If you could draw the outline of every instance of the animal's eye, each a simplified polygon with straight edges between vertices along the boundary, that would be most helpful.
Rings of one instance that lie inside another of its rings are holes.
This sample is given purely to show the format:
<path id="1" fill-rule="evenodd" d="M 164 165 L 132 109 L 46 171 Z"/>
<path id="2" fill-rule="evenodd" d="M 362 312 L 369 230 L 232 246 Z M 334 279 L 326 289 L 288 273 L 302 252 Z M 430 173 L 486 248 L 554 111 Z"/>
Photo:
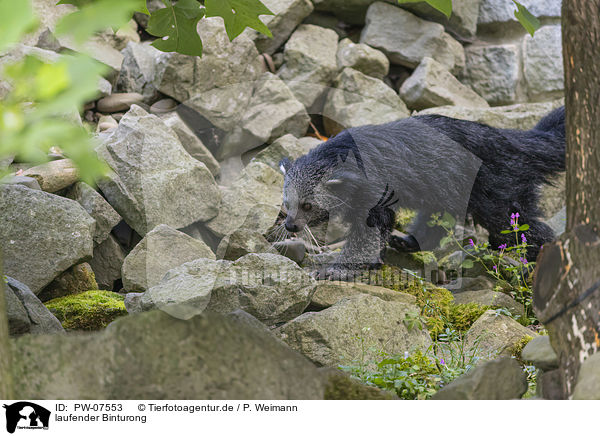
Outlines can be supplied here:
<path id="1" fill-rule="evenodd" d="M 312 204 L 308 203 L 303 203 L 302 206 L 301 206 L 304 211 L 310 211 L 312 208 Z"/>

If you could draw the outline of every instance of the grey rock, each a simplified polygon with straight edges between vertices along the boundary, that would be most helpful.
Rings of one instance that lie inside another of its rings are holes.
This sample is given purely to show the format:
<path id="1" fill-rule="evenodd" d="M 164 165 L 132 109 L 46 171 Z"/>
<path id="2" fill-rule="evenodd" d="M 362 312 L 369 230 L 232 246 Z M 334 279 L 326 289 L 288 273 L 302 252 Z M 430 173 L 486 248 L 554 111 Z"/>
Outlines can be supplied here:
<path id="1" fill-rule="evenodd" d="M 409 331 L 403 321 L 407 313 L 420 311 L 415 305 L 392 301 L 385 301 L 371 295 L 359 294 L 344 299 L 332 306 L 320 312 L 308 312 L 280 327 L 277 331 L 282 340 L 320 366 L 334 366 L 351 363 L 363 359 L 364 363 L 375 360 L 384 346 L 386 351 L 391 354 L 400 354 L 417 350 L 425 351 L 432 343 L 427 331 L 414 328 Z"/>
<path id="2" fill-rule="evenodd" d="M 352 24 L 361 25 L 365 23 L 365 16 L 367 12 L 367 8 L 376 0 L 313 0 L 313 3 L 317 11 L 324 11 L 333 13 L 345 22 Z"/>
<path id="3" fill-rule="evenodd" d="M 143 312 L 141 305 L 141 300 L 144 294 L 143 292 L 130 292 L 125 295 L 124 300 L 124 304 L 128 313 L 131 314 L 139 313 Z"/>
<path id="4" fill-rule="evenodd" d="M 362 73 L 382 80 L 389 72 L 389 61 L 384 53 L 365 44 L 355 44 L 349 39 L 344 39 L 338 44 L 337 59 L 338 69 L 342 70 L 347 67 L 352 68 Z"/>
<path id="5" fill-rule="evenodd" d="M 65 195 L 68 198 L 77 201 L 96 222 L 94 237 L 94 242 L 98 244 L 104 241 L 108 236 L 113 227 L 117 225 L 121 220 L 120 216 L 104 198 L 90 186 L 83 182 L 78 182 L 70 188 Z"/>
<path id="6" fill-rule="evenodd" d="M 32 167 L 24 171 L 22 175 L 27 177 L 31 177 L 37 180 L 42 190 L 53 193 L 65 188 L 75 183 L 79 178 L 79 171 L 71 159 L 60 159 L 47 162 L 43 164 Z"/>
<path id="7" fill-rule="evenodd" d="M 453 2 L 452 7 L 452 14 L 449 19 L 442 13 L 438 11 L 425 2 L 409 3 L 400 4 L 401 7 L 406 9 L 418 16 L 425 19 L 439 23 L 445 26 L 446 30 L 463 38 L 469 38 L 476 35 L 480 4 L 482 0 L 464 0 L 462 1 Z"/>
<path id="8" fill-rule="evenodd" d="M 149 42 L 139 43 L 129 42 L 126 47 L 122 52 L 124 57 L 123 61 L 116 84 L 116 90 L 120 92 L 135 93 L 139 94 L 143 96 L 143 101 L 149 103 L 159 95 L 155 85 L 160 67 L 169 55 L 151 46 Z"/>
<path id="9" fill-rule="evenodd" d="M 596 400 L 600 399 L 600 353 L 596 352 L 596 353 L 586 358 L 580 368 L 577 382 L 574 389 L 572 398 L 576 400 Z"/>
<path id="10" fill-rule="evenodd" d="M 329 91 L 323 111 L 326 133 L 331 136 L 347 128 L 368 124 L 381 124 L 408 117 L 410 113 L 403 102 L 394 90 L 381 81 L 350 68 L 345 68 L 335 80 L 335 87 Z"/>
<path id="11" fill-rule="evenodd" d="M 204 163 L 211 173 L 215 177 L 219 174 L 220 166 L 217 160 L 203 143 L 183 121 L 177 112 L 170 112 L 162 115 L 161 117 L 165 124 L 171 128 L 176 134 L 184 148 L 191 156 L 199 161 Z"/>
<path id="12" fill-rule="evenodd" d="M 244 327 L 248 327 L 254 329 L 262 330 L 262 331 L 270 333 L 273 337 L 279 340 L 273 333 L 271 329 L 261 322 L 256 318 L 247 312 L 241 309 L 238 309 L 227 314 L 226 317 Z"/>
<path id="13" fill-rule="evenodd" d="M 193 109 L 203 116 L 215 126 L 226 131 L 237 126 L 248 106 L 255 82 L 262 73 L 262 68 L 255 45 L 247 36 L 241 35 L 230 42 L 225 30 L 222 19 L 215 17 L 202 19 L 197 28 L 204 47 L 202 57 L 195 57 L 172 53 L 168 54 L 157 68 L 155 84 L 158 90 Z"/>
<path id="14" fill-rule="evenodd" d="M 71 266 L 86 260 L 92 255 L 95 222 L 77 202 L 41 191 L 31 189 L 18 185 L 0 185 L 0 224 L 0 245 L 3 251 L 4 273 L 26 284 L 34 293 L 38 293 L 57 276 Z"/>
<path id="15" fill-rule="evenodd" d="M 40 334 L 63 333 L 64 329 L 59 321 L 46 307 L 26 285 L 10 277 L 7 277 L 7 287 L 13 291 L 15 296 L 19 299 L 25 309 L 30 322 L 29 334 Z"/>
<path id="16" fill-rule="evenodd" d="M 465 335 L 465 344 L 466 348 L 476 352 L 477 356 L 483 359 L 493 359 L 498 356 L 510 356 L 516 351 L 515 347 L 524 339 L 528 337 L 535 338 L 538 334 L 523 326 L 513 319 L 507 316 L 501 314 L 497 314 L 494 310 L 488 310 L 474 323 Z"/>
<path id="17" fill-rule="evenodd" d="M 102 98 L 107 96 L 111 94 L 112 92 L 112 85 L 109 81 L 102 77 L 98 79 L 98 86 L 99 98 Z"/>
<path id="18" fill-rule="evenodd" d="M 160 225 L 147 233 L 144 237 L 125 258 L 122 268 L 122 274 L 123 288 L 128 291 L 145 290 L 159 283 L 163 277 L 168 271 L 185 263 L 201 258 L 215 259 L 215 255 L 204 242 L 193 238 L 166 225 Z"/>
<path id="19" fill-rule="evenodd" d="M 394 301 L 413 305 L 416 304 L 416 297 L 405 293 L 395 291 L 388 288 L 361 283 L 326 281 L 318 281 L 315 293 L 310 304 L 319 308 L 325 308 L 330 307 L 343 299 L 353 295 L 366 294 L 374 296 L 386 301 Z"/>
<path id="20" fill-rule="evenodd" d="M 541 187 L 540 192 L 540 197 L 539 206 L 545 220 L 550 220 L 566 207 L 566 175 L 563 173 L 551 178 L 550 183 Z"/>
<path id="21" fill-rule="evenodd" d="M 4 294 L 6 299 L 6 313 L 8 320 L 9 334 L 12 336 L 28 333 L 31 327 L 31 323 L 27 313 L 22 303 L 9 286 L 4 286 L 5 290 Z"/>
<path id="22" fill-rule="evenodd" d="M 344 22 L 341 22 L 338 17 L 326 12 L 317 11 L 313 11 L 303 22 L 303 24 L 310 24 L 330 29 L 334 31 L 338 34 L 339 38 L 344 38 L 348 37 L 347 27 Z M 364 23 L 364 14 L 363 16 L 363 25 Z M 274 56 L 278 56 L 277 52 Z M 365 12 L 366 14 L 366 7 Z"/>
<path id="23" fill-rule="evenodd" d="M 114 172 L 108 178 L 101 180 L 98 184 L 108 201 L 130 226 L 142 236 L 159 224 L 166 224 L 174 228 L 181 228 L 198 221 L 205 221 L 212 218 L 217 214 L 221 196 L 213 177 L 205 165 L 190 156 L 185 150 L 174 132 L 157 117 L 149 114 L 135 104 L 126 115 L 122 118 L 118 128 L 97 149 L 99 156 L 105 160 Z"/>
<path id="24" fill-rule="evenodd" d="M 443 388 L 434 395 L 431 399 L 438 400 L 502 400 L 519 399 L 527 391 L 528 385 L 526 375 L 518 363 L 513 359 L 506 357 L 502 357 L 479 365 L 472 369 Z"/>
<path id="25" fill-rule="evenodd" d="M 562 235 L 566 230 L 566 207 L 564 207 L 552 217 L 546 221 L 557 237 Z"/>
<path id="26" fill-rule="evenodd" d="M 225 236 L 220 242 L 216 251 L 216 259 L 235 260 L 249 253 L 256 253 L 267 252 L 276 253 L 276 252 L 271 243 L 268 242 L 262 234 L 248 229 L 239 229 L 230 234 Z"/>
<path id="27" fill-rule="evenodd" d="M 112 129 L 114 129 L 118 127 L 118 123 L 112 116 L 108 115 L 103 115 L 99 118 L 96 132 L 99 133 L 106 132 Z"/>
<path id="28" fill-rule="evenodd" d="M 125 111 L 129 110 L 131 106 L 141 104 L 144 100 L 144 98 L 140 93 L 115 93 L 107 97 L 100 99 L 97 103 L 97 111 L 105 113 L 111 113 Z"/>
<path id="29" fill-rule="evenodd" d="M 475 44 L 470 46 L 465 50 L 466 64 L 464 75 L 464 83 L 468 85 L 479 95 L 492 105 L 502 105 L 514 103 L 519 100 L 518 89 L 520 76 L 520 56 L 518 46 L 514 44 L 492 45 L 479 45 Z"/>
<path id="30" fill-rule="evenodd" d="M 88 263 L 81 263 L 70 268 L 61 274 L 55 279 L 38 294 L 38 297 L 43 303 L 53 299 L 85 292 L 92 290 L 98 290 L 98 286 L 93 271 Z"/>
<path id="31" fill-rule="evenodd" d="M 261 162 L 251 162 L 242 172 L 239 178 L 229 187 L 223 189 L 223 200 L 217 217 L 206 223 L 206 227 L 217 236 L 222 237 L 242 228 L 250 229 L 263 234 L 274 224 L 280 210 L 282 201 L 283 177 L 281 173 Z"/>
<path id="32" fill-rule="evenodd" d="M 157 311 L 119 318 L 102 332 L 44 337 L 23 336 L 14 341 L 12 349 L 16 381 L 15 396 L 21 398 L 62 398 L 113 399 L 191 399 L 220 400 L 243 399 L 324 399 L 325 383 L 319 371 L 306 359 L 261 329 L 239 327 L 239 323 L 222 315 L 207 313 L 187 321 L 175 319 L 166 314 Z"/>
<path id="33" fill-rule="evenodd" d="M 285 46 L 284 53 L 284 63 L 278 73 L 279 77 L 285 81 L 292 92 L 301 103 L 312 113 L 319 113 L 322 104 L 320 99 L 326 92 L 336 76 L 337 70 L 337 62 L 336 57 L 338 46 L 338 35 L 332 30 L 312 25 L 303 24 L 293 33 Z"/>
<path id="34" fill-rule="evenodd" d="M 521 360 L 531 363 L 542 370 L 547 371 L 558 368 L 558 357 L 550 342 L 550 337 L 540 335 L 528 342 L 521 352 Z"/>
<path id="35" fill-rule="evenodd" d="M 253 94 L 249 101 L 248 107 L 239 125 L 232 129 L 224 139 L 217 151 L 217 159 L 221 160 L 229 157 L 238 155 L 264 144 L 272 141 L 287 133 L 297 136 L 305 135 L 310 119 L 302 103 L 297 100 L 284 81 L 270 73 L 264 73 L 256 82 Z"/>
<path id="36" fill-rule="evenodd" d="M 275 15 L 270 15 L 262 16 L 261 20 L 269 29 L 273 35 L 271 38 L 250 29 L 244 32 L 254 41 L 258 50 L 262 53 L 273 54 L 289 37 L 297 26 L 313 11 L 314 7 L 310 0 L 266 0 L 262 3 Z"/>
<path id="37" fill-rule="evenodd" d="M 466 108 L 451 106 L 446 106 L 427 109 L 419 112 L 415 115 L 437 114 L 459 119 L 480 122 L 497 128 L 516 129 L 528 130 L 532 128 L 546 115 L 554 109 L 563 105 L 565 100 L 557 100 L 552 102 L 518 104 L 507 106 L 488 108 Z"/>
<path id="38" fill-rule="evenodd" d="M 173 99 L 169 98 L 165 98 L 153 103 L 150 107 L 150 113 L 157 114 L 163 114 L 175 111 L 180 104 Z"/>
<path id="39" fill-rule="evenodd" d="M 282 256 L 268 253 L 246 255 L 234 262 L 223 260 L 200 259 L 182 265 L 169 271 L 159 284 L 147 290 L 141 300 L 141 306 L 144 311 L 159 308 L 180 319 L 188 319 L 207 309 L 221 313 L 227 313 L 241 308 L 265 323 L 270 325 L 288 321 L 301 314 L 308 304 L 314 292 L 316 282 L 308 274 L 292 261 Z"/>
<path id="40" fill-rule="evenodd" d="M 6 184 L 21 185 L 34 190 L 41 190 L 39 183 L 36 179 L 32 177 L 22 176 L 9 175 L 2 178 L 1 183 Z"/>
<path id="41" fill-rule="evenodd" d="M 562 53 L 561 25 L 555 25 L 553 26 L 544 26 L 535 32 L 535 38 L 528 35 L 525 36 L 523 44 L 523 64 L 524 76 L 527 86 L 529 98 L 535 101 L 546 101 L 551 99 L 560 97 L 564 95 L 564 75 Z"/>
<path id="42" fill-rule="evenodd" d="M 456 304 L 464 304 L 475 303 L 484 306 L 488 306 L 496 308 L 505 308 L 509 310 L 512 315 L 517 315 L 524 316 L 525 313 L 523 305 L 517 302 L 508 295 L 501 292 L 497 292 L 492 289 L 482 289 L 480 290 L 467 291 L 456 293 L 454 295 L 454 300 Z"/>
<path id="43" fill-rule="evenodd" d="M 360 42 L 365 43 L 384 52 L 392 63 L 412 68 L 416 67 L 424 57 L 434 58 L 452 72 L 461 71 L 465 64 L 465 54 L 462 45 L 445 32 L 442 25 L 423 20 L 407 11 L 396 6 L 380 2 L 375 2 L 368 8 L 366 23 L 361 35 Z"/>
<path id="44" fill-rule="evenodd" d="M 108 236 L 105 240 L 94 248 L 93 257 L 89 262 L 91 267 L 94 272 L 99 289 L 112 291 L 114 287 L 115 281 L 121 278 L 121 270 L 125 257 L 124 251 L 112 234 Z"/>
<path id="45" fill-rule="evenodd" d="M 321 141 L 308 137 L 299 139 L 291 134 L 287 134 L 272 142 L 272 143 L 254 157 L 252 161 L 264 163 L 279 172 L 280 168 L 279 162 L 286 157 L 294 160 L 307 153 Z"/>
<path id="46" fill-rule="evenodd" d="M 307 251 L 305 243 L 302 239 L 296 238 L 288 238 L 284 240 L 276 242 L 273 245 L 276 250 L 282 255 L 290 259 L 299 264 L 302 262 L 306 255 Z"/>
<path id="47" fill-rule="evenodd" d="M 512 2 L 505 2 L 501 0 L 481 0 L 478 22 L 481 25 L 490 25 L 512 23 L 517 23 L 517 19 L 514 14 L 516 7 Z M 560 18 L 561 14 L 561 0 L 523 0 L 520 3 L 527 8 L 530 13 L 536 17 Z"/>
<path id="48" fill-rule="evenodd" d="M 413 73 L 401 86 L 399 93 L 405 103 L 412 109 L 421 110 L 431 107 L 447 105 L 466 107 L 489 107 L 488 103 L 470 88 L 464 85 L 456 78 L 443 66 L 439 63 L 431 58 L 425 57 L 421 62 L 417 68 Z"/>

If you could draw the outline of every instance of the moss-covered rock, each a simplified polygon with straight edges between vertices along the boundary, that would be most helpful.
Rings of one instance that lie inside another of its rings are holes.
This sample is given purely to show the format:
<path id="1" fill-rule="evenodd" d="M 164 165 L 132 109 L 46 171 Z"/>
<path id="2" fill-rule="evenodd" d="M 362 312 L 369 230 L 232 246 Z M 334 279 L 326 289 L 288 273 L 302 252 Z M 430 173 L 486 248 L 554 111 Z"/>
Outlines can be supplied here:
<path id="1" fill-rule="evenodd" d="M 55 279 L 45 288 L 41 291 L 38 297 L 43 302 L 62 297 L 81 293 L 91 289 L 98 289 L 98 285 L 96 281 L 95 274 L 91 267 L 88 263 L 81 263 L 70 268 L 64 272 Z"/>
<path id="2" fill-rule="evenodd" d="M 54 299 L 45 303 L 46 307 L 58 318 L 64 328 L 68 330 L 99 330 L 105 327 L 116 318 L 127 314 L 124 303 L 124 297 L 116 293 L 107 291 L 95 290 L 91 290 L 76 295 L 72 295 Z"/>

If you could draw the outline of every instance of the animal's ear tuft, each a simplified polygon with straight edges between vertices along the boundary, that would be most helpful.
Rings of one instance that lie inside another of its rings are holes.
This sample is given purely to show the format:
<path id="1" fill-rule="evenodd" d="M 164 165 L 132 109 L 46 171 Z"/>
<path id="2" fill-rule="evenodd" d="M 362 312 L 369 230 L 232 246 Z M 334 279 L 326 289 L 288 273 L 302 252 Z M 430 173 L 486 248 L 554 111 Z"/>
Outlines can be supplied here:
<path id="1" fill-rule="evenodd" d="M 288 172 L 292 164 L 292 161 L 288 158 L 287 157 L 282 159 L 281 160 L 279 163 L 279 167 L 281 171 L 284 175 Z"/>

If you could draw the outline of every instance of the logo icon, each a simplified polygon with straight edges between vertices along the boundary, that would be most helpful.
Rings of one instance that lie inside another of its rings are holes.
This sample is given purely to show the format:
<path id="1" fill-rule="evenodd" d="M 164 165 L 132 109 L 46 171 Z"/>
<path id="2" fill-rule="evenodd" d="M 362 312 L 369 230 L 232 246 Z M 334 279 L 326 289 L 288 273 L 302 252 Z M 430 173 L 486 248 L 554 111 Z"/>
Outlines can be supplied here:
<path id="1" fill-rule="evenodd" d="M 14 433 L 17 428 L 22 429 L 48 429 L 51 412 L 45 408 L 34 403 L 28 402 L 18 402 L 10 405 L 2 405 L 6 410 L 6 428 L 9 433 Z"/>

